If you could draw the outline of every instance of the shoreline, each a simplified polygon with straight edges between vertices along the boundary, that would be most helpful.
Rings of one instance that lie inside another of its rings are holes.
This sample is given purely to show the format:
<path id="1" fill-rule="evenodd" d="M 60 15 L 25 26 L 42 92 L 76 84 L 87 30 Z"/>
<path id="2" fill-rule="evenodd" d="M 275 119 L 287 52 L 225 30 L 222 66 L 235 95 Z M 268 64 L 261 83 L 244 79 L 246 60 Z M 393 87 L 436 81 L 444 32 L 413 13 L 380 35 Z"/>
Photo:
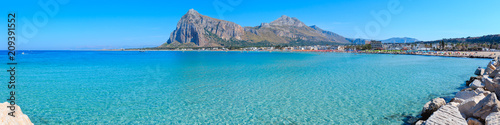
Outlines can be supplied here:
<path id="1" fill-rule="evenodd" d="M 325 50 L 294 50 L 290 51 L 282 50 L 260 50 L 256 51 L 240 50 L 96 50 L 99 51 L 183 51 L 210 52 L 243 52 L 295 52 L 311 52 L 326 53 L 330 52 L 335 53 L 354 53 L 375 54 L 383 54 L 404 55 L 413 55 L 432 56 L 447 57 L 468 58 L 480 58 L 493 59 L 500 55 L 500 52 L 477 51 L 443 51 L 421 52 L 377 52 L 355 51 L 347 51 Z"/>
<path id="2" fill-rule="evenodd" d="M 470 79 L 466 81 L 466 88 L 461 90 L 455 94 L 454 98 L 448 102 L 441 97 L 435 98 L 425 104 L 422 109 L 421 114 L 411 121 L 411 123 L 416 125 L 435 124 L 442 124 L 487 125 L 500 124 L 500 62 L 494 60 L 500 60 L 500 56 L 496 56 L 487 65 L 485 69 L 480 67 L 474 72 L 475 76 L 470 77 Z"/>
<path id="3" fill-rule="evenodd" d="M 433 56 L 444 57 L 467 58 L 474 58 L 493 59 L 500 55 L 500 52 L 477 51 L 433 51 L 423 52 L 419 51 L 411 52 L 392 52 L 370 51 L 348 51 L 326 50 L 135 50 L 137 49 L 132 50 L 110 49 L 103 50 L 18 50 L 23 52 L 30 51 L 118 51 L 137 52 L 160 51 L 165 51 L 182 52 L 186 51 L 187 52 L 277 52 L 296 53 L 294 52 L 301 53 L 305 52 L 318 53 L 349 53 L 372 54 L 381 54 L 402 55 L 410 55 Z"/>

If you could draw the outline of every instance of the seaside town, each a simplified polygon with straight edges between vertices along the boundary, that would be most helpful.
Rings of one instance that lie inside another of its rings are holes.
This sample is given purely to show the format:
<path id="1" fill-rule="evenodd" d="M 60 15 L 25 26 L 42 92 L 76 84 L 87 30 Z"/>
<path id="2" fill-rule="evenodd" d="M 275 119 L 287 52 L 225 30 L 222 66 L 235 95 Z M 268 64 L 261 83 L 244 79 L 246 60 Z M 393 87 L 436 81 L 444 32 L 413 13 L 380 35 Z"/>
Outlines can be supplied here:
<path id="1" fill-rule="evenodd" d="M 449 42 L 447 43 L 443 42 L 433 43 L 425 42 L 403 43 L 383 43 L 380 41 L 370 40 L 372 41 L 367 41 L 363 44 L 339 45 L 322 45 L 300 46 L 279 46 L 257 47 L 210 47 L 188 48 L 190 47 L 182 48 L 170 48 L 165 50 L 182 51 L 272 51 L 299 52 L 334 52 L 357 53 L 369 53 L 392 54 L 424 55 L 439 56 L 461 57 L 478 58 L 493 58 L 500 54 L 500 44 L 492 43 L 453 43 Z M 165 49 L 151 48 L 144 49 L 129 49 L 132 50 L 163 50 Z"/>

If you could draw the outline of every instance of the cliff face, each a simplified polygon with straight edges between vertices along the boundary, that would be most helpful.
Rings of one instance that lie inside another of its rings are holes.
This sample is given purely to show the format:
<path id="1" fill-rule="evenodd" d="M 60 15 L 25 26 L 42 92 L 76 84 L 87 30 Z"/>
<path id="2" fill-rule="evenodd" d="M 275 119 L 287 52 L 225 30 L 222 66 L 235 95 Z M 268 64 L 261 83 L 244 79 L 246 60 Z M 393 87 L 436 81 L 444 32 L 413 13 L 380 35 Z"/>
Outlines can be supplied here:
<path id="1" fill-rule="evenodd" d="M 241 40 L 241 36 L 244 35 L 244 29 L 239 25 L 232 22 L 217 19 L 205 16 L 200 14 L 195 10 L 191 9 L 188 13 L 183 16 L 178 23 L 176 29 L 171 33 L 170 38 L 167 42 L 169 44 L 188 44 L 193 43 L 197 46 L 218 46 L 219 38 L 225 40 L 229 40 L 233 38 L 237 40 Z"/>
<path id="2" fill-rule="evenodd" d="M 349 42 L 344 37 L 329 31 L 325 31 L 316 26 L 308 26 L 296 18 L 290 17 L 284 15 L 276 20 L 269 23 L 263 23 L 259 26 L 253 27 L 246 27 L 244 28 L 237 24 L 232 22 L 217 19 L 202 15 L 192 9 L 179 20 L 175 30 L 171 33 L 170 38 L 167 43 L 161 46 L 162 47 L 190 46 L 193 47 L 206 47 L 234 45 L 254 45 L 264 41 L 275 45 L 286 45 L 292 42 L 297 43 L 297 41 L 303 42 L 316 43 L 327 43 L 348 44 Z"/>

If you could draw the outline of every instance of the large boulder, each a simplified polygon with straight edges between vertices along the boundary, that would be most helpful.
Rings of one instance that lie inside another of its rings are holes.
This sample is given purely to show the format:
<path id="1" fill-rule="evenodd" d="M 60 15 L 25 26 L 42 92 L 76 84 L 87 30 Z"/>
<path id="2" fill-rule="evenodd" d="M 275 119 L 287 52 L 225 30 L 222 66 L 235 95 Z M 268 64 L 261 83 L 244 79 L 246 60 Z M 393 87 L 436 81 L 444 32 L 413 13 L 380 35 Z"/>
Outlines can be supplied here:
<path id="1" fill-rule="evenodd" d="M 466 100 L 475 96 L 479 95 L 480 94 L 475 91 L 459 91 L 461 92 L 457 92 L 455 96 L 455 98 L 458 98 Z"/>
<path id="2" fill-rule="evenodd" d="M 486 117 L 485 122 L 486 125 L 500 125 L 500 112 L 494 112 L 492 113 L 491 113 Z"/>
<path id="3" fill-rule="evenodd" d="M 483 125 L 483 123 L 477 119 L 473 118 L 468 118 L 467 121 L 468 125 Z"/>
<path id="4" fill-rule="evenodd" d="M 15 107 L 15 115 L 14 113 L 15 118 L 7 114 L 11 112 L 11 110 L 6 106 L 10 106 L 11 105 L 7 102 L 3 102 L 5 103 L 0 103 L 0 124 L 3 125 L 33 125 L 33 124 L 30 120 L 27 115 L 23 114 L 20 107 L 17 105 L 13 106 Z"/>
<path id="5" fill-rule="evenodd" d="M 500 73 L 498 73 L 495 77 L 491 77 L 494 79 L 492 81 L 495 83 L 500 83 Z"/>
<path id="6" fill-rule="evenodd" d="M 424 119 L 427 118 L 432 115 L 432 113 L 436 111 L 442 106 L 446 104 L 446 101 L 442 98 L 436 98 L 430 101 L 425 104 L 422 110 L 422 114 L 421 115 Z"/>
<path id="7" fill-rule="evenodd" d="M 494 81 L 490 78 L 483 78 L 483 82 L 485 86 L 485 89 L 489 91 L 495 91 L 495 89 L 498 85 L 497 83 L 493 82 Z"/>
<path id="8" fill-rule="evenodd" d="M 433 124 L 440 125 L 450 124 L 453 125 L 467 125 L 467 121 L 463 118 L 459 111 L 458 107 L 451 105 L 445 105 L 431 115 L 424 123 L 426 125 L 435 125 Z"/>
<path id="9" fill-rule="evenodd" d="M 474 112 L 470 110 L 472 109 L 471 108 L 473 107 L 478 103 L 484 98 L 486 97 L 482 94 L 478 94 L 480 95 L 475 96 L 464 101 L 460 104 L 458 106 L 459 110 L 462 114 L 464 118 L 472 117 Z"/>
<path id="10" fill-rule="evenodd" d="M 474 89 L 474 90 L 478 88 L 483 88 L 484 86 L 484 85 L 481 81 L 476 79 L 477 80 L 475 80 L 470 84 L 470 88 Z"/>
<path id="11" fill-rule="evenodd" d="M 490 94 L 482 99 L 482 100 L 478 102 L 475 106 L 471 108 L 472 113 L 473 111 L 473 116 L 478 118 L 485 119 L 490 113 L 494 111 L 498 111 L 497 106 L 500 103 L 497 98 L 495 94 L 493 93 Z"/>
<path id="12" fill-rule="evenodd" d="M 478 80 L 482 80 L 483 76 L 476 76 L 474 77 L 470 77 L 470 79 L 466 81 L 466 85 L 469 86 L 473 81 L 477 79 Z"/>

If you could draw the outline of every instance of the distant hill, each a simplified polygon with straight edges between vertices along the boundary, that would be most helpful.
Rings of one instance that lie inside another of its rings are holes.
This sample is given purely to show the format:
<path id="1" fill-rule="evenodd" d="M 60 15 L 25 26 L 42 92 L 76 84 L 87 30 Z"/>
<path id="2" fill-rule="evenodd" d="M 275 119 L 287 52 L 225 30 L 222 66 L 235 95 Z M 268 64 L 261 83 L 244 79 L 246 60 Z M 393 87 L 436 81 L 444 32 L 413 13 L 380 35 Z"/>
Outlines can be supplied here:
<path id="1" fill-rule="evenodd" d="M 395 38 L 391 38 L 384 40 L 382 40 L 382 43 L 411 43 L 419 41 L 420 40 L 414 39 L 416 38 L 402 37 L 403 38 L 399 37 L 393 37 Z"/>
<path id="2" fill-rule="evenodd" d="M 420 41 L 414 38 L 404 37 L 400 38 L 402 37 L 393 37 L 395 38 L 391 38 L 384 40 L 378 40 L 376 41 L 381 41 L 383 43 L 413 43 L 418 41 Z M 347 40 L 352 44 L 361 45 L 373 40 L 369 39 L 353 38 L 346 38 L 346 40 Z"/>
<path id="3" fill-rule="evenodd" d="M 286 45 L 318 45 L 327 44 L 331 45 L 336 44 L 351 44 L 344 37 L 332 32 L 323 30 L 316 26 L 308 26 L 296 18 L 283 15 L 276 20 L 269 23 L 263 23 L 259 26 L 251 27 L 243 27 L 235 23 L 229 21 L 221 20 L 202 15 L 193 9 L 190 9 L 179 21 L 175 30 L 171 34 L 167 42 L 159 47 L 209 47 L 232 46 L 263 46 Z"/>
<path id="4" fill-rule="evenodd" d="M 348 40 L 351 44 L 362 45 L 369 41 L 372 41 L 368 39 L 364 39 L 356 38 L 358 39 L 350 38 L 346 38 L 346 40 Z"/>
<path id="5" fill-rule="evenodd" d="M 442 41 L 446 43 L 500 43 L 500 34 L 495 34 L 497 35 L 487 35 L 478 37 L 474 37 L 458 38 L 453 38 L 445 39 L 430 41 L 425 41 L 425 43 L 437 43 Z"/>

